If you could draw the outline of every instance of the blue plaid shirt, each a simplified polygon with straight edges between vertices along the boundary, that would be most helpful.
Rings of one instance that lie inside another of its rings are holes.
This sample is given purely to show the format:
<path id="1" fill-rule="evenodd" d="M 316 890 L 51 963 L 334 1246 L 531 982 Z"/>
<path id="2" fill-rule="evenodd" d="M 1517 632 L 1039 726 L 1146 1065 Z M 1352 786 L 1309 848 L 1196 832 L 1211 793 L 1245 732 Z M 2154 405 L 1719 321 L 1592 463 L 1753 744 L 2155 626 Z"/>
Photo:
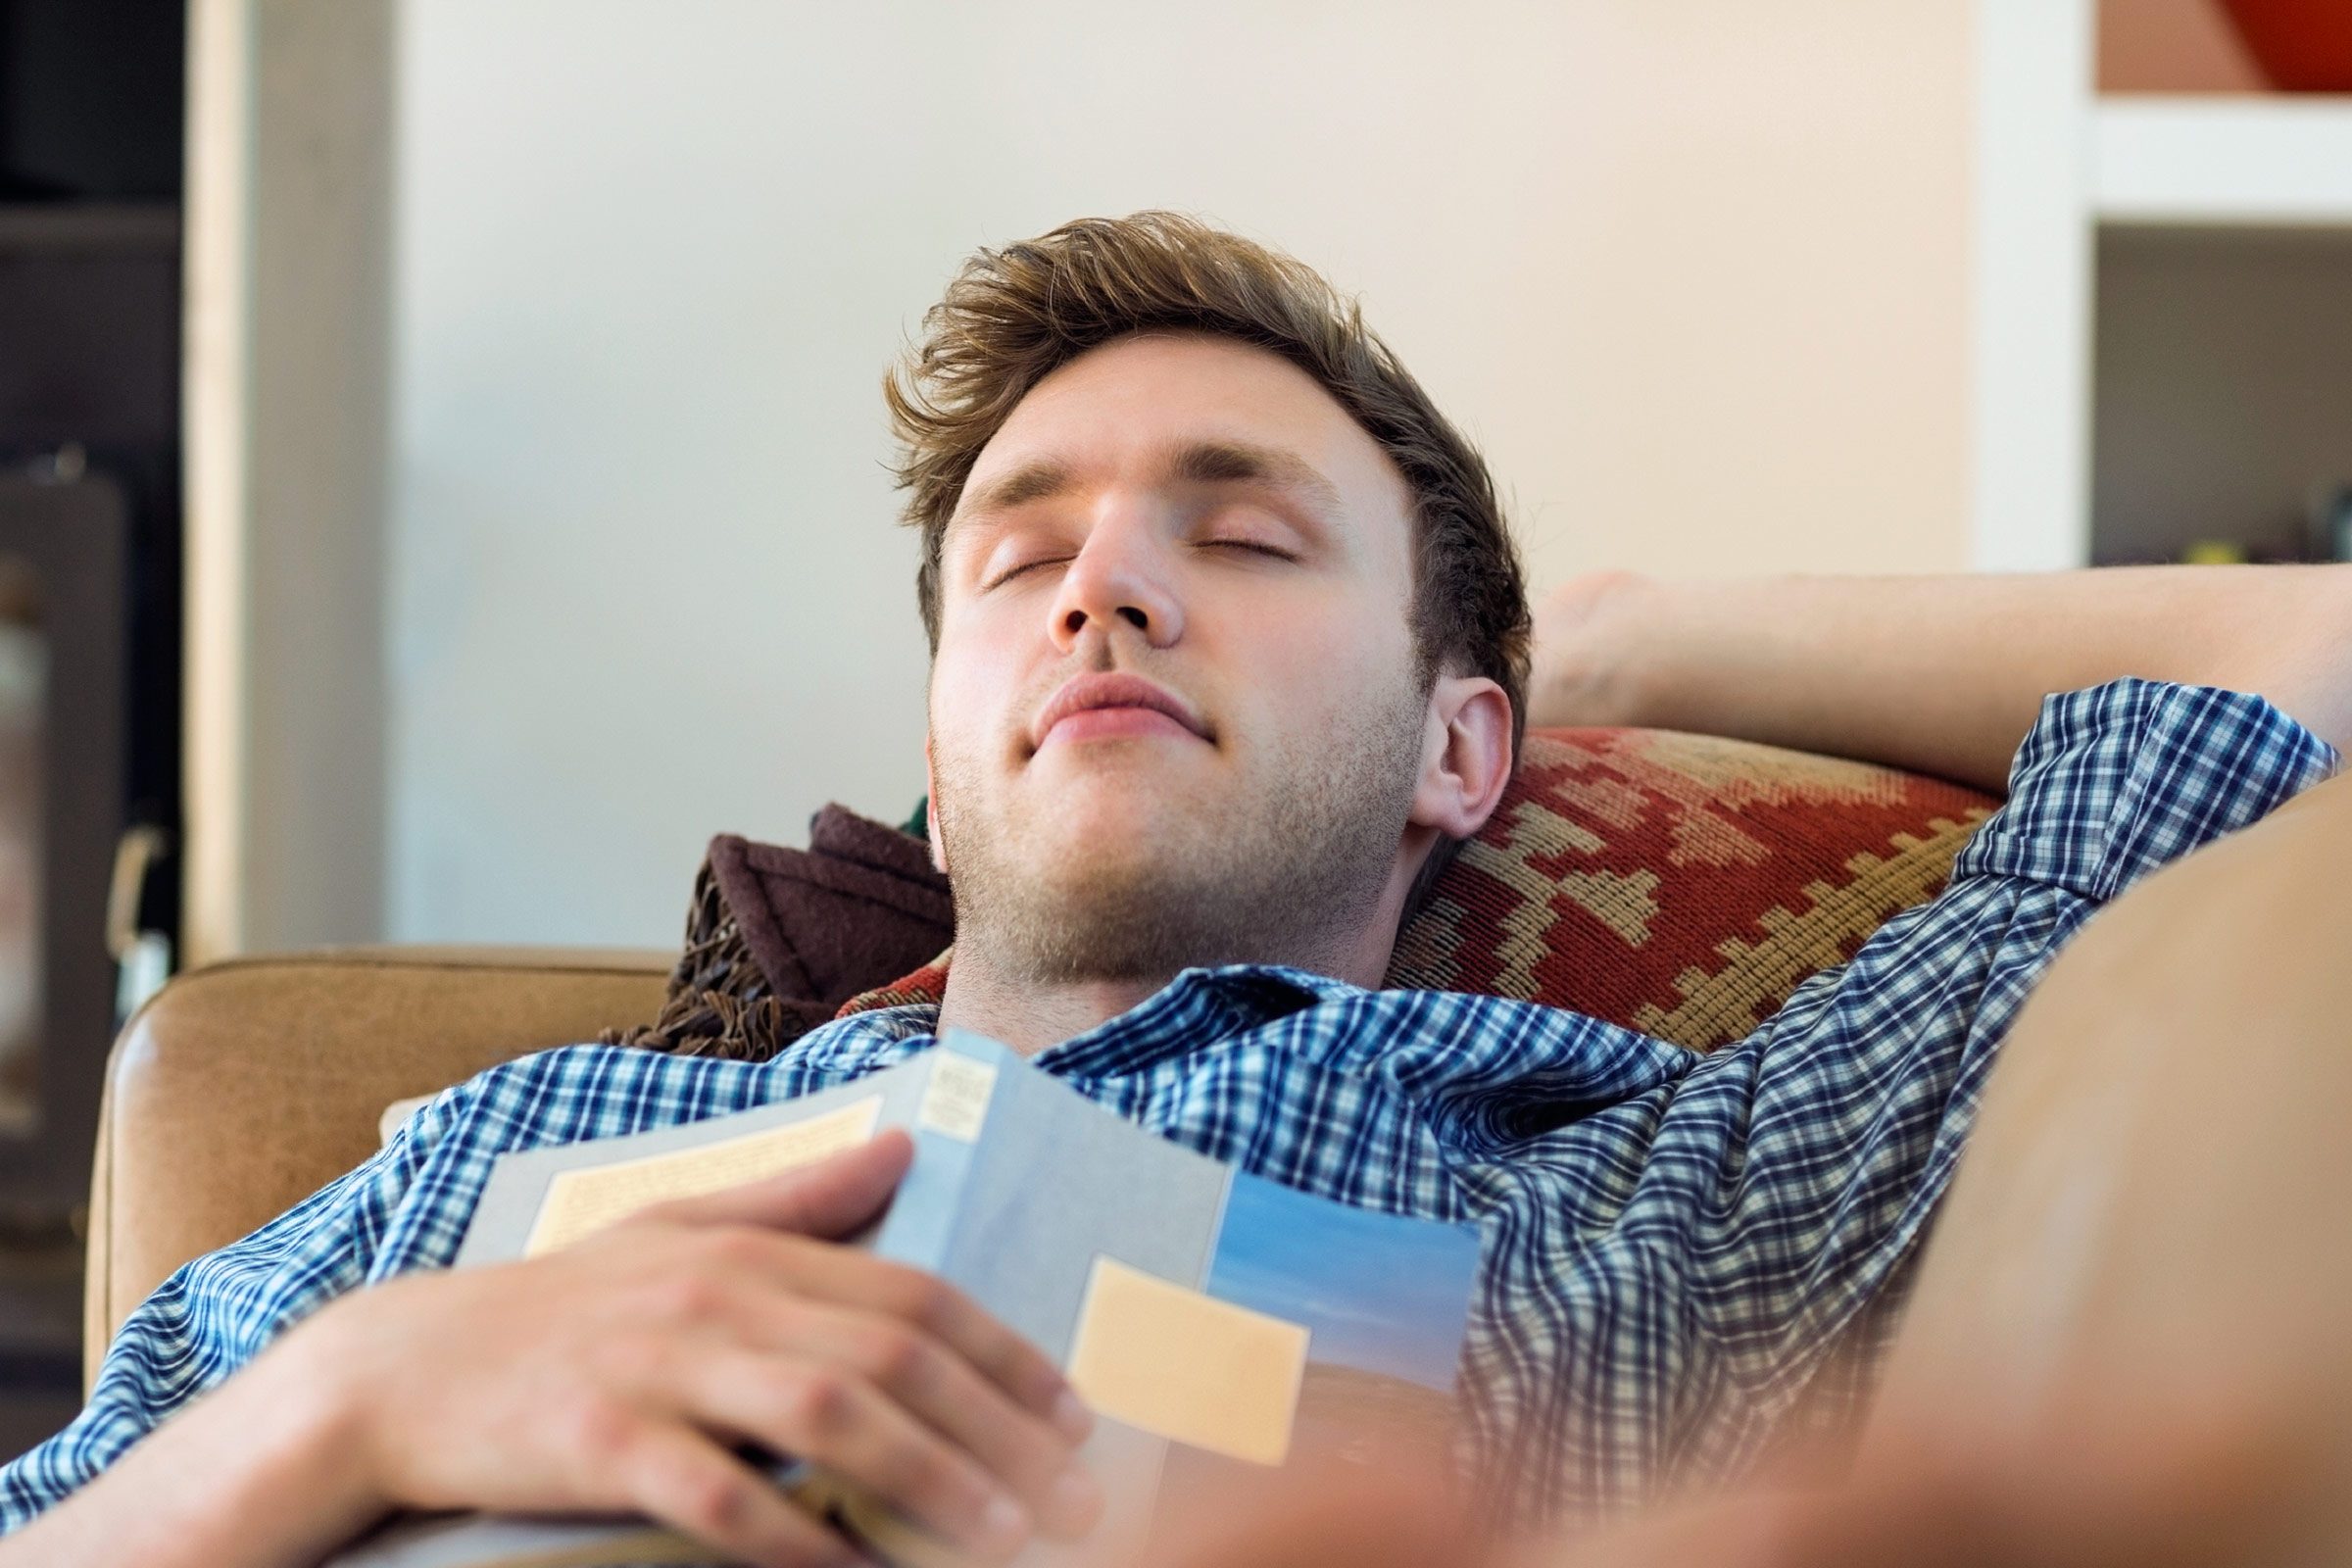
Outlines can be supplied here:
<path id="1" fill-rule="evenodd" d="M 1815 976 L 1746 1041 L 1705 1056 L 1568 1010 L 1451 993 L 1372 992 L 1294 970 L 1249 966 L 1189 970 L 1137 1008 L 1037 1055 L 1037 1065 L 1148 1128 L 1265 1177 L 1349 1203 L 1482 1226 L 1483 1286 L 1463 1362 L 1473 1451 L 1511 1511 L 1530 1521 L 1612 1511 L 1667 1479 L 1728 1479 L 1824 1406 L 1852 1410 L 1867 1387 L 1927 1224 L 1961 1151 L 1987 1069 L 2029 987 L 2088 915 L 2148 871 L 2255 819 L 2335 767 L 2333 751 L 2257 697 L 2129 679 L 2050 699 L 2017 758 L 2008 802 L 1964 848 L 1946 892 L 1884 926 L 1847 964 Z M 89 1404 L 66 1430 L 0 1472 L 0 1529 L 13 1528 L 91 1479 L 160 1423 L 320 1305 L 364 1284 L 450 1261 L 497 1154 L 708 1118 L 849 1081 L 930 1046 L 936 1009 L 906 1007 L 836 1020 L 762 1064 L 575 1045 L 487 1070 L 420 1109 L 382 1152 L 250 1236 L 182 1267 L 128 1318 L 109 1351 Z"/>

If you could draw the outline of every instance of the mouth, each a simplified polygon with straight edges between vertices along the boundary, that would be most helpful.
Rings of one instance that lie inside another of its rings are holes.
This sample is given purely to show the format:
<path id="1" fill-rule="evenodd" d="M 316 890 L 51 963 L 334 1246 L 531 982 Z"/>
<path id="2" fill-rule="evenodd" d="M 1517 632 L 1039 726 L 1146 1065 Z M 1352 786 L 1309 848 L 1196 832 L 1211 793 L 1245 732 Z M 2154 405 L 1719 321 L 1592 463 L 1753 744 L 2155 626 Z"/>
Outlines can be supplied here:
<path id="1" fill-rule="evenodd" d="M 1067 744 L 1085 740 L 1143 737 L 1155 734 L 1211 741 L 1208 725 L 1183 702 L 1152 682 L 1128 673 L 1080 675 L 1065 683 L 1039 712 L 1028 735 L 1033 755 L 1051 741 Z"/>

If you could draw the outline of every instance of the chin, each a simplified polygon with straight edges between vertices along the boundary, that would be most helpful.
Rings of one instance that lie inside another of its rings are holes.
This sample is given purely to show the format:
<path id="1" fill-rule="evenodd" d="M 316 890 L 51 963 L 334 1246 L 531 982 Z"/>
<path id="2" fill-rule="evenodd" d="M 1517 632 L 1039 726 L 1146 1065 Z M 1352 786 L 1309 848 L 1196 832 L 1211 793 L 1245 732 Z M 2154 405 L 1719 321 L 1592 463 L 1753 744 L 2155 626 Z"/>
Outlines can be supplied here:
<path id="1" fill-rule="evenodd" d="M 1074 897 L 1089 889 L 1153 887 L 1203 855 L 1201 826 L 1217 821 L 1216 813 L 1167 801 L 1140 788 L 1121 791 L 1090 790 L 1056 802 L 1052 811 L 1017 838 L 1021 856 L 1059 896 Z"/>
<path id="2" fill-rule="evenodd" d="M 1135 841 L 1180 836 L 1187 825 L 1217 818 L 1217 807 L 1198 798 L 1162 765 L 1118 765 L 1114 762 L 1037 781 L 1046 786 L 1039 794 L 1036 817 L 1041 840 L 1098 846 L 1106 840 Z"/>
<path id="3" fill-rule="evenodd" d="M 1168 863 L 1183 857 L 1156 811 L 1130 804 L 1110 806 L 1059 818 L 1043 837 L 1032 862 L 1047 880 L 1065 890 L 1086 886 L 1145 886 L 1157 880 Z"/>

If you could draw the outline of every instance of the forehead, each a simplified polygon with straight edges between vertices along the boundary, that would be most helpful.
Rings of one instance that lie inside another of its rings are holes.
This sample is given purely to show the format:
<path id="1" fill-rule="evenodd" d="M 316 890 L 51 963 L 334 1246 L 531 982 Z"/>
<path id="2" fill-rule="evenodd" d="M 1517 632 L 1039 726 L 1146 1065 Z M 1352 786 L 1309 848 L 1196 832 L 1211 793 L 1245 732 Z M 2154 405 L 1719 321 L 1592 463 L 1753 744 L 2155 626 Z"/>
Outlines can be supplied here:
<path id="1" fill-rule="evenodd" d="M 1288 454 L 1329 481 L 1350 519 L 1394 518 L 1400 529 L 1410 510 L 1410 491 L 1384 450 L 1316 380 L 1278 354 L 1228 338 L 1200 335 L 1138 334 L 1099 347 L 1058 368 L 1026 395 L 984 448 L 965 483 L 959 510 L 999 478 L 1042 462 L 1067 471 L 1081 483 L 1139 482 L 1154 475 L 1158 459 L 1189 444 L 1219 442 Z"/>

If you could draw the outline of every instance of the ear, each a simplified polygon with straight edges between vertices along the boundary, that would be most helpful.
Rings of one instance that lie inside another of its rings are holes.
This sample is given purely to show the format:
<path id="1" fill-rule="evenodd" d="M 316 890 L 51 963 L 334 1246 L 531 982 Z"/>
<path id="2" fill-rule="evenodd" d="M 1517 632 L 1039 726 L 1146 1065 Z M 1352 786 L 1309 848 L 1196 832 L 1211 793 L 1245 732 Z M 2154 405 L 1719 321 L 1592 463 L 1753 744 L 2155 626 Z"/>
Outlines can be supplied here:
<path id="1" fill-rule="evenodd" d="M 1483 826 L 1501 801 L 1512 771 L 1511 737 L 1512 713 L 1508 697 L 1496 683 L 1487 677 L 1440 675 L 1432 687 L 1421 767 L 1408 817 L 1410 824 L 1434 828 L 1449 838 L 1468 839 Z"/>
<path id="2" fill-rule="evenodd" d="M 940 826 L 938 812 L 938 792 L 930 739 L 927 733 L 924 744 L 926 779 L 926 826 L 931 860 L 935 868 L 944 875 L 948 870 L 944 838 Z"/>

